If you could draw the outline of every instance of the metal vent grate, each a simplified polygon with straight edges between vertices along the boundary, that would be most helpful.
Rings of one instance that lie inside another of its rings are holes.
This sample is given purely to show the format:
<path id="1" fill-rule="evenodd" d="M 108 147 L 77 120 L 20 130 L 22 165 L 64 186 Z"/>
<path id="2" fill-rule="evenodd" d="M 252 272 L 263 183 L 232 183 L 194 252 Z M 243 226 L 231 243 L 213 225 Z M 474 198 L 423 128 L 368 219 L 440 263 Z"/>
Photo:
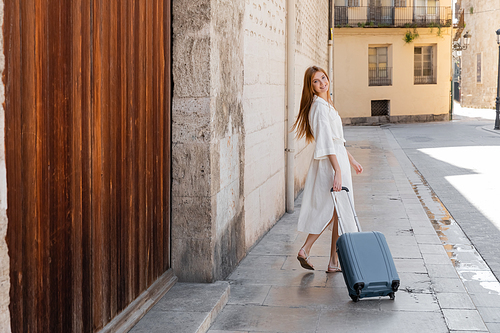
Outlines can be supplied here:
<path id="1" fill-rule="evenodd" d="M 389 100 L 372 100 L 371 103 L 371 116 L 388 116 L 389 114 Z"/>

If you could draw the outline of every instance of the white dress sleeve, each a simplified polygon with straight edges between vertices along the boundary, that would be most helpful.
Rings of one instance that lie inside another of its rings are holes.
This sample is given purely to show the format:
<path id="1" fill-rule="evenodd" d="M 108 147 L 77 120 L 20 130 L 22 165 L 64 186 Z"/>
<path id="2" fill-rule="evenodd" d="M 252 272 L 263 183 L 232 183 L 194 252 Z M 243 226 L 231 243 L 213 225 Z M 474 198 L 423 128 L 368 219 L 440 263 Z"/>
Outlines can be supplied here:
<path id="1" fill-rule="evenodd" d="M 312 114 L 311 125 L 313 134 L 316 144 L 314 155 L 314 159 L 319 160 L 327 158 L 327 155 L 336 155 L 336 149 L 334 144 L 334 140 L 335 136 L 331 126 L 329 113 L 330 111 L 326 106 L 320 103 L 314 103 L 314 109 Z"/>

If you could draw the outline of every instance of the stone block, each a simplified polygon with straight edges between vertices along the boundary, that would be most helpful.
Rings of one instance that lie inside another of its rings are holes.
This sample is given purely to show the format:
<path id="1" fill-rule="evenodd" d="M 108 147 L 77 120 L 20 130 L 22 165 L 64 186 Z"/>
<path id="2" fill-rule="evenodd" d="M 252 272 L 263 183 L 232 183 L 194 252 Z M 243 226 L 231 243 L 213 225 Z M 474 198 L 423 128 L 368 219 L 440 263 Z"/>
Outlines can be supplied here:
<path id="1" fill-rule="evenodd" d="M 228 223 L 241 211 L 242 207 L 242 203 L 240 199 L 239 192 L 239 179 L 237 179 L 230 184 L 229 184 L 216 194 L 214 204 L 216 208 L 216 217 L 215 215 L 217 235 L 221 234 L 227 227 Z"/>
<path id="2" fill-rule="evenodd" d="M 212 282 L 215 280 L 214 276 L 213 257 L 213 242 L 211 237 L 205 236 L 205 238 L 198 239 L 192 238 L 172 238 L 171 244 L 172 256 L 172 267 L 180 282 Z"/>
<path id="3" fill-rule="evenodd" d="M 211 88 L 210 63 L 210 55 L 211 39 L 208 34 L 208 25 L 204 30 L 194 35 L 173 35 L 172 58 L 172 72 L 174 84 L 173 97 L 206 97 L 210 96 Z"/>
<path id="4" fill-rule="evenodd" d="M 213 224 L 212 203 L 210 197 L 182 197 L 172 196 L 172 210 L 171 233 L 173 239 L 196 238 L 200 239 L 212 237 L 213 232 Z"/>
<path id="5" fill-rule="evenodd" d="M 207 98 L 174 98 L 172 102 L 172 143 L 207 143 L 210 139 L 210 98 L 206 97 Z"/>
<path id="6" fill-rule="evenodd" d="M 247 245 L 247 251 L 259 238 L 260 231 L 258 231 L 259 227 L 259 223 L 261 219 L 260 208 L 260 192 L 258 188 L 253 191 L 247 194 L 245 198 L 245 242 Z"/>
<path id="7" fill-rule="evenodd" d="M 219 229 L 215 238 L 214 237 L 213 260 L 213 266 L 214 278 L 218 280 L 225 279 L 233 270 L 244 257 L 246 253 L 244 229 L 244 215 L 241 209 L 233 218 L 225 223 L 224 228 Z"/>
<path id="8" fill-rule="evenodd" d="M 172 197 L 181 196 L 210 196 L 210 179 L 211 175 L 210 160 L 210 151 L 209 146 L 205 143 L 173 143 L 172 148 Z"/>
<path id="9" fill-rule="evenodd" d="M 190 0 L 186 1 L 172 1 L 172 26 L 174 35 L 177 34 L 183 34 L 196 32 L 203 29 L 206 25 L 210 23 L 211 17 L 211 0 Z"/>

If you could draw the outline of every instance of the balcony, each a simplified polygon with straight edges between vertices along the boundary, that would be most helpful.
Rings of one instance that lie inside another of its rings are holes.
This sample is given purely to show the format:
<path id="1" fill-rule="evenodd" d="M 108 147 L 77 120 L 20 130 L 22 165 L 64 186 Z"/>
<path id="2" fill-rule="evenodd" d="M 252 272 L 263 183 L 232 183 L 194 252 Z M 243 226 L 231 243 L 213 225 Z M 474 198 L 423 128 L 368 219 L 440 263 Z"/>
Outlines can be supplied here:
<path id="1" fill-rule="evenodd" d="M 392 67 L 380 67 L 378 68 L 373 68 L 369 69 L 369 86 L 388 86 L 392 85 L 392 77 L 391 73 Z"/>
<path id="2" fill-rule="evenodd" d="M 335 6 L 334 23 L 336 28 L 347 27 L 364 27 L 368 28 L 373 27 L 424 27 L 443 26 L 448 27 L 452 25 L 452 8 L 448 6 L 412 6 L 406 7 L 384 6 L 361 6 L 357 7 L 339 6 Z"/>
<path id="3" fill-rule="evenodd" d="M 436 79 L 432 73 L 428 76 L 415 76 L 414 79 L 414 83 L 415 85 L 424 84 L 435 84 L 437 83 Z"/>

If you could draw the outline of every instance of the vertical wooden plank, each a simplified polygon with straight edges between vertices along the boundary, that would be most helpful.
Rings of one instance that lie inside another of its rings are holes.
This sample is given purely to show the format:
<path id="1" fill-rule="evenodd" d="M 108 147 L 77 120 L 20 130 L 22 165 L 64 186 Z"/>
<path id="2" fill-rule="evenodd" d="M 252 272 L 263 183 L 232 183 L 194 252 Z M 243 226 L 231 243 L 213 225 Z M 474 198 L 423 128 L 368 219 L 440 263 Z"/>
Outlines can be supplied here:
<path id="1" fill-rule="evenodd" d="M 100 221 L 102 233 L 102 262 L 100 263 L 102 271 L 102 305 L 101 303 L 103 325 L 110 321 L 110 303 L 111 294 L 110 290 L 111 286 L 110 278 L 111 262 L 111 226 L 113 218 L 110 211 L 111 201 L 111 153 L 112 149 L 111 145 L 110 126 L 110 113 L 114 111 L 110 109 L 110 40 L 109 36 L 110 30 L 110 10 L 109 1 L 101 1 L 100 21 L 101 47 L 102 53 L 100 58 L 101 68 L 101 103 L 100 107 L 101 119 L 101 149 L 102 153 L 101 162 L 102 187 L 101 198 L 101 208 Z"/>
<path id="2" fill-rule="evenodd" d="M 154 35 L 153 52 L 154 56 L 153 60 L 155 69 L 153 81 L 154 87 L 154 112 L 155 122 L 154 126 L 155 140 L 155 167 L 154 171 L 155 199 L 155 206 L 156 210 L 154 219 L 155 223 L 153 225 L 155 261 L 155 276 L 159 276 L 163 269 L 163 251 L 162 247 L 163 239 L 162 230 L 163 220 L 163 190 L 162 192 L 163 184 L 163 143 L 162 139 L 163 131 L 162 121 L 163 117 L 163 113 L 161 100 L 163 92 L 162 89 L 162 57 L 161 49 L 163 45 L 163 17 L 162 4 L 164 0 L 155 0 L 154 7 Z"/>
<path id="3" fill-rule="evenodd" d="M 71 57 L 72 61 L 71 76 L 71 118 L 70 123 L 72 131 L 72 137 L 70 150 L 71 164 L 70 168 L 71 193 L 71 250 L 73 261 L 71 266 L 72 286 L 71 302 L 72 312 L 72 330 L 75 332 L 84 332 L 84 327 L 83 322 L 89 319 L 84 316 L 83 306 L 85 297 L 91 297 L 84 294 L 83 269 L 83 237 L 82 202 L 83 198 L 82 183 L 83 176 L 82 163 L 83 137 L 82 132 L 84 111 L 83 106 L 82 77 L 83 69 L 82 52 L 84 48 L 82 32 L 83 26 L 88 22 L 85 18 L 85 5 L 82 0 L 76 0 L 72 2 L 71 12 L 72 20 L 72 30 Z"/>
<path id="4" fill-rule="evenodd" d="M 146 271 L 147 263 L 145 244 L 146 204 L 146 189 L 145 185 L 146 173 L 146 131 L 146 117 L 145 102 L 146 88 L 145 65 L 145 43 L 146 39 L 145 32 L 145 0 L 137 1 L 137 19 L 136 17 L 137 30 L 135 30 L 136 38 L 135 50 L 136 56 L 135 66 L 137 70 L 137 76 L 135 80 L 137 92 L 137 100 L 136 109 L 138 126 L 137 131 L 138 137 L 134 144 L 137 154 L 138 163 L 135 171 L 137 179 L 137 201 L 138 207 L 137 232 L 134 236 L 138 247 L 138 254 L 136 260 L 133 264 L 137 267 L 138 274 L 137 288 L 134 292 L 134 298 L 140 294 L 140 291 L 146 289 L 146 279 L 145 275 Z"/>
<path id="5" fill-rule="evenodd" d="M 82 199 L 82 243 L 81 247 L 82 255 L 82 293 L 83 301 L 81 306 L 82 308 L 83 332 L 92 332 L 93 324 L 93 304 L 92 297 L 93 293 L 92 266 L 92 174 L 92 91 L 92 56 L 91 52 L 93 40 L 91 36 L 93 0 L 82 0 L 81 14 L 82 16 L 82 41 L 81 48 L 82 69 L 81 73 L 82 87 L 82 125 L 81 129 L 82 135 L 81 151 L 82 171 L 81 187 Z"/>
<path id="6" fill-rule="evenodd" d="M 47 166 L 47 178 L 45 182 L 43 191 L 48 193 L 51 198 L 47 213 L 48 219 L 40 224 L 40 229 L 49 229 L 44 238 L 46 243 L 43 249 L 43 261 L 47 266 L 43 277 L 49 287 L 48 301 L 50 317 L 45 329 L 55 332 L 66 332 L 72 330 L 71 323 L 72 319 L 71 296 L 72 279 L 71 272 L 72 258 L 70 238 L 71 234 L 71 216 L 70 203 L 71 199 L 70 184 L 70 143 L 72 139 L 71 120 L 72 115 L 71 102 L 71 48 L 72 28 L 71 3 L 59 0 L 46 2 L 43 10 L 45 14 L 45 21 L 39 32 L 46 32 L 41 44 L 46 46 L 46 61 L 42 70 L 46 74 L 42 77 L 43 109 L 38 114 L 39 118 L 45 118 L 45 139 L 42 149 L 46 151 L 47 161 L 42 161 L 42 168 Z"/>
<path id="7" fill-rule="evenodd" d="M 158 207 L 161 213 L 158 217 L 159 222 L 157 234 L 158 252 L 162 254 L 162 261 L 158 261 L 158 268 L 159 274 L 165 270 L 164 263 L 165 259 L 164 252 L 165 243 L 164 234 L 165 219 L 167 215 L 165 211 L 165 186 L 164 179 L 171 176 L 165 172 L 165 153 L 165 134 L 166 136 L 165 119 L 167 110 L 165 108 L 165 80 L 167 79 L 165 75 L 165 54 L 164 50 L 165 44 L 165 33 L 164 29 L 165 13 L 165 0 L 159 0 L 157 12 L 157 29 L 158 33 L 156 37 L 157 42 L 157 60 L 158 76 L 157 80 L 158 102 L 157 108 L 158 116 L 158 141 L 159 149 L 158 157 L 159 161 L 158 178 L 158 195 L 160 199 L 158 203 Z"/>
<path id="8" fill-rule="evenodd" d="M 165 265 L 163 271 L 166 271 L 170 266 L 170 229 L 171 177 L 171 92 L 172 94 L 171 80 L 171 0 L 165 0 L 165 4 L 163 9 L 164 39 L 163 37 L 164 44 L 162 56 L 164 62 L 162 67 L 164 76 L 162 82 L 164 82 L 163 98 L 164 122 L 164 137 L 163 135 L 164 145 L 163 150 L 165 153 L 164 157 L 163 180 L 164 188 L 163 186 L 164 200 L 163 204 L 164 210 L 164 236 L 163 249 L 165 250 L 164 257 L 164 261 Z"/>
<path id="9" fill-rule="evenodd" d="M 47 179 L 47 168 L 43 163 L 46 159 L 46 153 L 44 149 L 45 129 L 45 122 L 40 115 L 43 105 L 42 99 L 44 95 L 43 86 L 43 70 L 46 60 L 42 34 L 45 18 L 40 8 L 40 3 L 33 1 L 25 1 L 22 6 L 21 18 L 23 33 L 22 41 L 23 77 L 23 137 L 22 146 L 25 196 L 23 206 L 26 213 L 24 217 L 25 225 L 24 235 L 25 239 L 24 253 L 25 291 L 25 306 L 24 313 L 29 314 L 31 318 L 25 321 L 25 330 L 35 332 L 42 332 L 47 325 L 48 311 L 48 295 L 50 291 L 45 277 L 47 264 L 44 260 L 44 253 L 46 248 L 47 230 L 42 230 L 40 226 L 47 222 L 48 218 L 46 210 L 42 211 L 42 206 L 39 198 L 47 198 L 46 204 L 51 201 L 41 181 Z"/>
<path id="10" fill-rule="evenodd" d="M 127 162 L 128 168 L 127 172 L 128 184 L 129 229 L 130 233 L 128 241 L 128 253 L 127 264 L 130 284 L 127 293 L 127 303 L 131 302 L 138 291 L 137 240 L 135 236 L 138 232 L 137 223 L 137 206 L 138 202 L 137 197 L 138 184 L 136 171 L 137 165 L 136 143 L 137 137 L 137 97 L 138 91 L 136 83 L 136 66 L 137 60 L 135 31 L 137 31 L 137 2 L 133 0 L 128 1 L 128 21 L 129 25 L 127 34 L 128 36 L 127 71 L 127 99 L 128 103 L 127 112 L 128 117 L 127 132 Z"/>
<path id="11" fill-rule="evenodd" d="M 146 3 L 145 36 L 145 58 L 146 81 L 145 85 L 146 89 L 146 104 L 145 108 L 146 114 L 146 123 L 145 127 L 146 133 L 146 176 L 146 219 L 145 233 L 146 265 L 146 286 L 150 286 L 157 277 L 153 269 L 153 261 L 155 258 L 153 251 L 153 245 L 152 241 L 153 235 L 153 225 L 155 222 L 153 214 L 155 206 L 154 204 L 153 185 L 154 169 L 153 171 L 154 155 L 154 136 L 155 134 L 153 114 L 153 88 L 154 90 L 153 76 L 153 0 L 147 0 Z"/>
<path id="12" fill-rule="evenodd" d="M 92 41 L 92 115 L 92 146 L 91 150 L 92 156 L 92 198 L 91 202 L 92 210 L 92 238 L 91 242 L 92 248 L 92 308 L 93 330 L 99 330 L 103 325 L 103 310 L 102 305 L 104 301 L 103 288 L 103 269 L 102 265 L 104 254 L 103 255 L 104 234 L 102 216 L 102 195 L 103 191 L 102 166 L 102 112 L 101 108 L 102 104 L 102 65 L 101 61 L 102 57 L 102 37 L 101 33 L 102 21 L 102 0 L 94 0 L 92 10 L 92 24 L 93 28 Z"/>
<path id="13" fill-rule="evenodd" d="M 132 0 L 131 3 L 133 7 L 132 23 L 134 28 L 131 32 L 132 42 L 131 40 L 132 52 L 132 62 L 130 65 L 133 70 L 132 76 L 133 88 L 132 95 L 133 133 L 134 140 L 130 142 L 132 163 L 133 167 L 132 171 L 133 195 L 132 203 L 133 221 L 132 219 L 134 232 L 131 236 L 131 240 L 133 247 L 132 257 L 130 263 L 134 272 L 133 289 L 131 294 L 132 300 L 139 294 L 140 290 L 141 275 L 140 271 L 141 263 L 140 243 L 141 223 L 140 209 L 141 195 L 141 176 L 139 173 L 140 166 L 142 165 L 140 147 L 141 134 L 140 129 L 140 114 L 141 116 L 140 103 L 142 97 L 139 78 L 141 70 L 140 65 L 140 50 L 138 50 L 140 25 L 140 5 L 143 0 Z"/>
<path id="14" fill-rule="evenodd" d="M 128 102 L 127 98 L 128 86 L 128 77 L 126 69 L 128 62 L 128 38 L 129 6 L 126 1 L 122 1 L 120 8 L 119 41 L 120 40 L 119 50 L 120 62 L 120 103 L 121 107 L 120 122 L 121 133 L 120 134 L 120 183 L 121 187 L 120 200 L 120 204 L 122 217 L 119 224 L 120 231 L 119 244 L 119 251 L 120 261 L 118 272 L 119 279 L 118 302 L 118 309 L 124 308 L 127 303 L 129 286 L 131 285 L 131 277 L 129 273 L 129 268 L 127 265 L 129 257 L 129 248 L 128 240 L 130 232 L 130 214 L 129 201 L 130 185 L 128 181 L 128 171 L 129 169 L 127 152 L 128 110 Z"/>
<path id="15" fill-rule="evenodd" d="M 111 1 L 109 5 L 109 52 L 109 106 L 110 128 L 110 150 L 109 154 L 110 172 L 110 214 L 109 227 L 110 265 L 109 280 L 110 298 L 109 302 L 110 306 L 110 317 L 112 318 L 117 314 L 118 310 L 117 296 L 119 287 L 118 282 L 118 248 L 120 233 L 119 222 L 121 218 L 120 199 L 120 158 L 121 142 L 120 137 L 121 133 L 120 120 L 121 111 L 120 96 L 120 57 L 118 51 L 118 41 L 120 37 L 118 33 L 119 25 L 119 10 L 117 1 Z"/>
<path id="16" fill-rule="evenodd" d="M 158 14 L 159 16 L 158 8 L 160 0 L 152 0 L 152 25 L 151 40 L 155 42 L 151 42 L 152 58 L 152 67 L 155 69 L 152 73 L 152 114 L 153 122 L 152 127 L 153 137 L 152 141 L 153 151 L 152 181 L 153 197 L 153 214 L 152 218 L 153 222 L 151 230 L 152 234 L 152 254 L 151 258 L 152 274 L 155 278 L 159 273 L 158 264 L 162 262 L 162 257 L 160 256 L 158 238 L 158 228 L 161 222 L 161 205 L 158 204 L 161 202 L 161 194 L 159 190 L 160 184 L 160 171 L 159 167 L 160 163 L 159 158 L 160 153 L 159 136 L 158 128 L 161 123 L 159 120 L 159 105 L 158 101 L 159 97 L 158 76 L 158 47 L 161 47 L 161 43 L 158 42 Z"/>
<path id="17" fill-rule="evenodd" d="M 11 316 L 11 327 L 13 333 L 24 332 L 24 323 L 29 318 L 24 312 L 24 282 L 25 276 L 23 270 L 23 223 L 24 225 L 22 204 L 23 200 L 22 161 L 21 148 L 22 90 L 21 80 L 22 74 L 21 53 L 20 2 L 14 1 L 6 1 L 4 9 L 4 24 L 3 28 L 5 60 L 5 69 L 3 73 L 3 82 L 5 86 L 5 145 L 7 181 L 7 198 L 8 202 L 7 215 L 9 221 L 6 239 L 10 255 L 10 303 L 9 308 Z"/>

